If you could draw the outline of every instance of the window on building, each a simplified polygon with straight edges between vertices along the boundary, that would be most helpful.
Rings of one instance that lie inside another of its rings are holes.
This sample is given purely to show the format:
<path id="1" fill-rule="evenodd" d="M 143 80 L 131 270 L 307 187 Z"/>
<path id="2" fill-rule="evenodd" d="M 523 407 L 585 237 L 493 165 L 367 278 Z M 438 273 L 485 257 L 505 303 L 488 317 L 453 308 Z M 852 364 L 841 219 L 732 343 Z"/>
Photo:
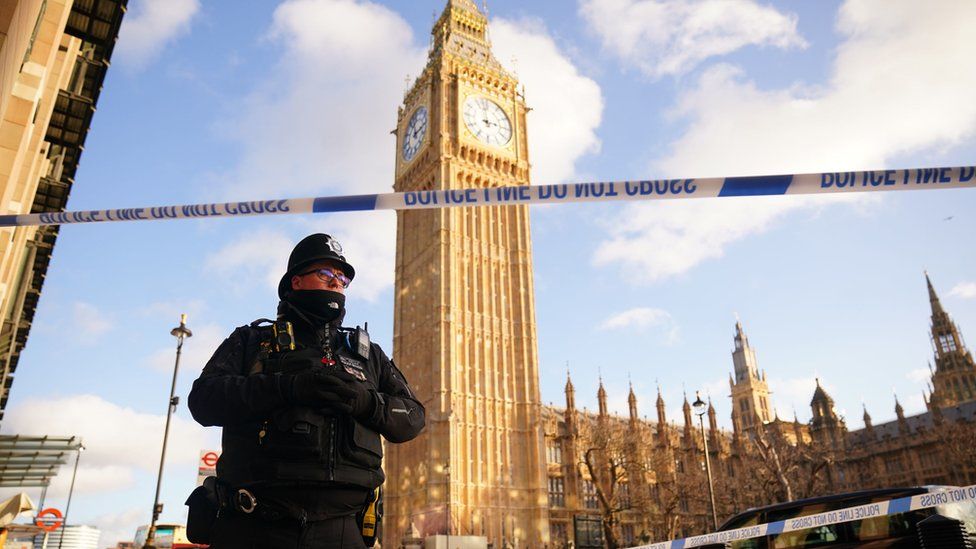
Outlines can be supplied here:
<path id="1" fill-rule="evenodd" d="M 955 351 L 957 348 L 952 334 L 945 334 L 939 336 L 939 341 L 943 352 L 948 352 Z"/>
<path id="2" fill-rule="evenodd" d="M 581 492 L 583 496 L 583 506 L 587 509 L 599 509 L 599 502 L 595 486 L 591 480 L 587 479 L 582 480 Z"/>
<path id="3" fill-rule="evenodd" d="M 634 525 L 626 524 L 621 526 L 621 540 L 626 547 L 630 547 L 635 545 Z"/>
<path id="4" fill-rule="evenodd" d="M 561 445 L 559 441 L 554 439 L 555 440 L 550 440 L 547 449 L 547 458 L 549 463 L 562 464 L 562 449 Z"/>
<path id="5" fill-rule="evenodd" d="M 550 530 L 551 540 L 557 547 L 565 545 L 568 541 L 568 528 L 566 523 L 560 522 L 554 522 L 550 524 Z"/>
<path id="6" fill-rule="evenodd" d="M 887 456 L 885 459 L 885 463 L 886 471 L 890 474 L 901 473 L 903 469 L 901 456 L 894 455 L 896 456 Z"/>
<path id="7" fill-rule="evenodd" d="M 560 477 L 551 477 L 548 479 L 549 483 L 549 507 L 565 507 L 565 500 L 564 479 Z"/>
<path id="8" fill-rule="evenodd" d="M 619 507 L 623 508 L 627 508 L 631 507 L 631 497 L 628 483 L 620 483 L 618 486 L 618 503 Z"/>

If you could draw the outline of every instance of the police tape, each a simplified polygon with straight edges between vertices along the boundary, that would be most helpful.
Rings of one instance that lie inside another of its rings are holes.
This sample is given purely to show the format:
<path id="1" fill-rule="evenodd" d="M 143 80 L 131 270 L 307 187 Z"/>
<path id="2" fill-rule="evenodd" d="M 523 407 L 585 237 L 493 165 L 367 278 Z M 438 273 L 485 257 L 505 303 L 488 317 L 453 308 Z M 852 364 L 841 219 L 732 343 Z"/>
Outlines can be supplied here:
<path id="1" fill-rule="evenodd" d="M 891 515 L 927 508 L 950 504 L 976 501 L 976 485 L 965 487 L 957 487 L 889 500 L 834 510 L 812 515 L 798 516 L 784 520 L 684 538 L 635 547 L 631 549 L 684 549 L 713 544 L 721 544 L 815 528 L 830 525 Z"/>
<path id="2" fill-rule="evenodd" d="M 743 177 L 645 180 L 437 190 L 425 190 L 376 194 L 150 207 L 8 215 L 0 215 L 0 226 L 52 225 L 101 222 L 155 220 L 381 210 L 403 210 L 529 204 L 551 204 L 577 202 L 622 201 L 813 194 L 925 189 L 976 188 L 976 166 L 950 167 Z"/>

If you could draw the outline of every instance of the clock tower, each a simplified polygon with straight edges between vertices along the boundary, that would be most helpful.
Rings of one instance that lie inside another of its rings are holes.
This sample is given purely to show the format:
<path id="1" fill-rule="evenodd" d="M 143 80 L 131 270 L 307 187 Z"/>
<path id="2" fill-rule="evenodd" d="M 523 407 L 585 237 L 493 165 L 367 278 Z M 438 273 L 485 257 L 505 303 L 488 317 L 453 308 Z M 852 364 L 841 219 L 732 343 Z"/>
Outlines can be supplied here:
<path id="1" fill-rule="evenodd" d="M 387 473 L 383 547 L 396 547 L 412 533 L 486 536 L 494 547 L 542 546 L 549 541 L 546 481 L 542 432 L 529 217 L 526 205 L 398 211 L 393 356 L 427 410 L 427 428 L 410 443 L 388 445 L 385 466 Z M 428 64 L 406 95 L 398 112 L 395 187 L 396 192 L 529 185 L 529 165 L 525 124 L 527 109 L 516 78 L 502 67 L 491 52 L 487 18 L 471 0 L 450 0 L 433 28 Z"/>

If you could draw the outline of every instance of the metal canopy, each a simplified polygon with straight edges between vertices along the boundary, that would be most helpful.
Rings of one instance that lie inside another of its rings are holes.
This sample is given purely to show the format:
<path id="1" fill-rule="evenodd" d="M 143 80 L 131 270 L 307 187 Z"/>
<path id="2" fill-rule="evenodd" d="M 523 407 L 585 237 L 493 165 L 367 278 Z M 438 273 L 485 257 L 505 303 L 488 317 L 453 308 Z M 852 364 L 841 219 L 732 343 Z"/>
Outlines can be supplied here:
<path id="1" fill-rule="evenodd" d="M 67 458 L 81 449 L 81 439 L 77 437 L 63 437 L 7 435 L 0 435 L 0 487 L 47 487 L 58 473 L 60 466 L 67 463 Z"/>

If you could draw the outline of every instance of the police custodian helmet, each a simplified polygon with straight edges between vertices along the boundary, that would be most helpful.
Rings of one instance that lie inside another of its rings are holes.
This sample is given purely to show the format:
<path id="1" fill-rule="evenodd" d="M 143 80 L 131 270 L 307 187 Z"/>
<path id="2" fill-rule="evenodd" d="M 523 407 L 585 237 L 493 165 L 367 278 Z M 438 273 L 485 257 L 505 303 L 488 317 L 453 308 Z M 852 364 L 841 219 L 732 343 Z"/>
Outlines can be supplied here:
<path id="1" fill-rule="evenodd" d="M 303 269 L 315 262 L 326 260 L 337 262 L 347 277 L 352 280 L 355 275 L 355 269 L 347 262 L 342 254 L 343 250 L 339 242 L 327 234 L 317 233 L 308 236 L 301 240 L 294 248 L 289 257 L 287 270 L 280 280 L 278 288 L 278 296 L 283 299 L 291 290 L 291 278 L 297 274 Z"/>

